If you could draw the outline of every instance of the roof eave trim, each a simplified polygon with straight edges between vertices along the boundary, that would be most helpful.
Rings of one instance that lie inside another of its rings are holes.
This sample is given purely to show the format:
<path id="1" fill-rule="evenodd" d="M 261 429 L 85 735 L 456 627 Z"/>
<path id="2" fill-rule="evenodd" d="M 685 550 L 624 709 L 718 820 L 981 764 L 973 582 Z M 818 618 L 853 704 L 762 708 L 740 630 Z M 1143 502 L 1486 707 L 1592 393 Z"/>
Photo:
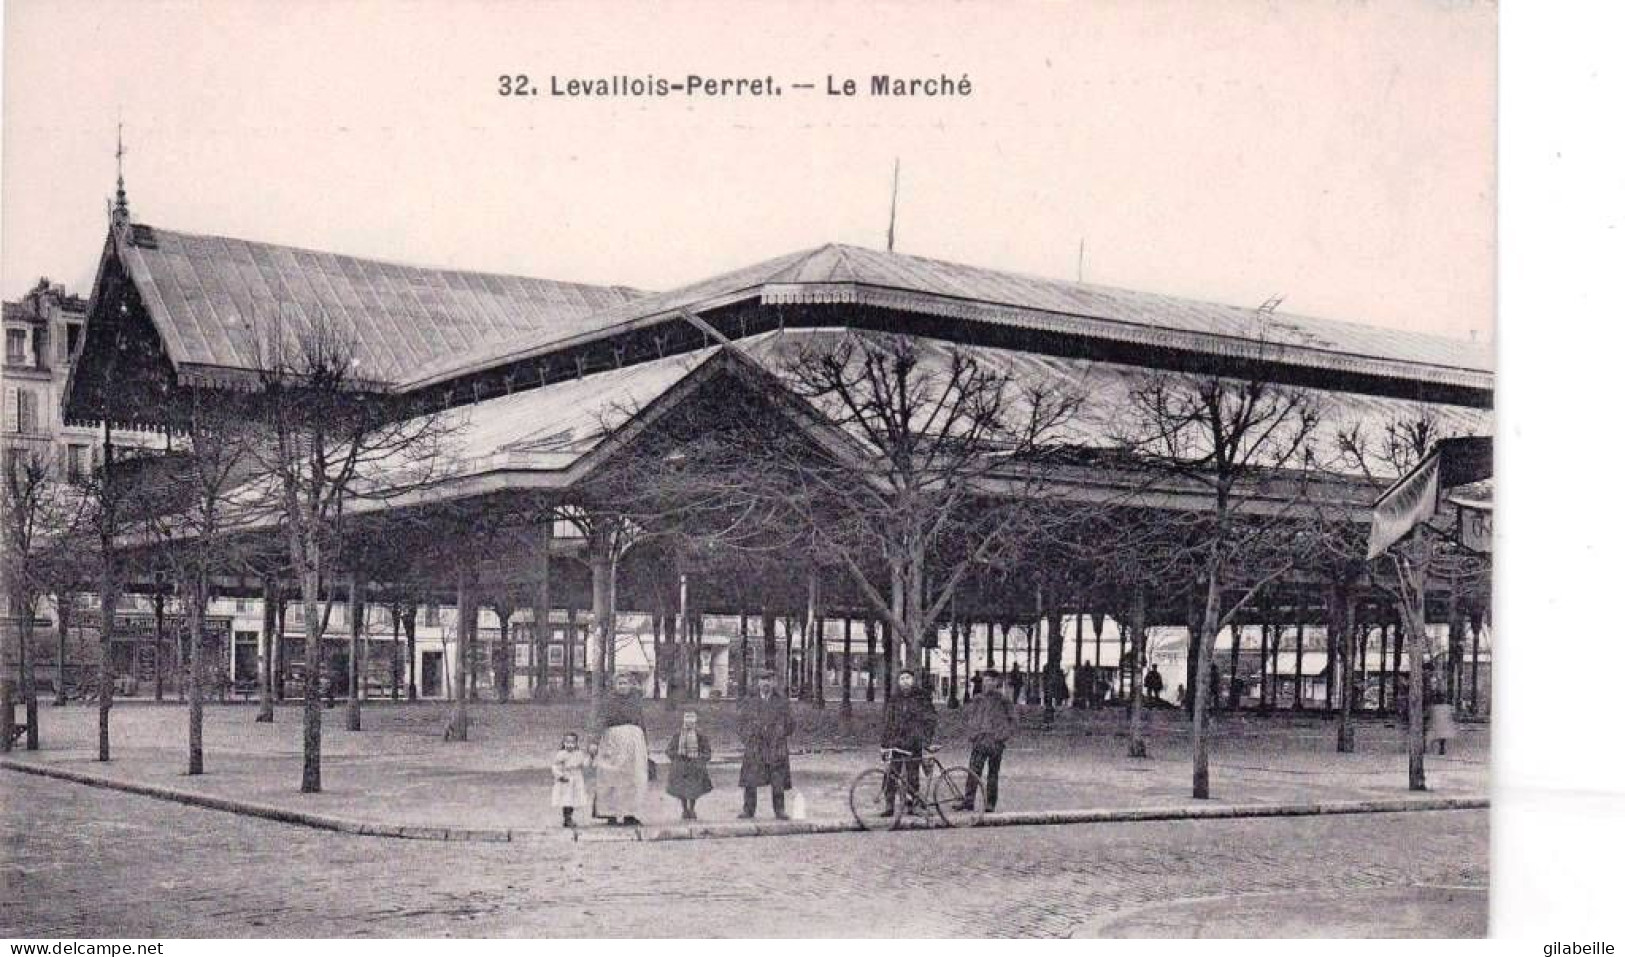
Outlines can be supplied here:
<path id="1" fill-rule="evenodd" d="M 1161 348 L 1173 348 L 1239 358 L 1259 359 L 1345 373 L 1407 379 L 1427 383 L 1493 391 L 1494 373 L 1439 366 L 1389 358 L 1349 354 L 1282 343 L 1260 343 L 1231 336 L 1155 327 L 1090 316 L 963 299 L 850 281 L 824 283 L 763 284 L 760 291 L 763 304 L 801 305 L 862 305 L 1021 328 L 1038 328 L 1048 332 Z"/>

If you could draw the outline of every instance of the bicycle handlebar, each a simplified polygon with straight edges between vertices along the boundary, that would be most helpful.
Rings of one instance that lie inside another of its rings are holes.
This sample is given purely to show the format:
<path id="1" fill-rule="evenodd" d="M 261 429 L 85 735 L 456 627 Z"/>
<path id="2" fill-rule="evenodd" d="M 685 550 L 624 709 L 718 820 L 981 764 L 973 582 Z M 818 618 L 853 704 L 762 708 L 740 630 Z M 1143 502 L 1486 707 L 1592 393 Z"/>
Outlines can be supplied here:
<path id="1" fill-rule="evenodd" d="M 915 753 L 909 749 L 886 747 L 882 749 L 882 760 L 892 760 L 894 756 L 915 757 Z M 942 750 L 940 745 L 928 745 L 923 748 L 920 756 L 934 754 Z"/>

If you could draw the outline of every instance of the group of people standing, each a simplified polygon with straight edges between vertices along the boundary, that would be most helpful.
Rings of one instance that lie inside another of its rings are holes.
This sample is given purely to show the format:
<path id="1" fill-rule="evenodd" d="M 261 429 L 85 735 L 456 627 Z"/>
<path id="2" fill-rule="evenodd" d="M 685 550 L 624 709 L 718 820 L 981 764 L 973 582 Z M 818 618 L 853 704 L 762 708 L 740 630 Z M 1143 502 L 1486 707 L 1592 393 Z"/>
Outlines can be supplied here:
<path id="1" fill-rule="evenodd" d="M 602 710 L 603 729 L 596 742 L 582 749 L 578 733 L 565 734 L 552 763 L 552 805 L 561 811 L 563 827 L 576 827 L 575 811 L 591 807 L 591 813 L 613 825 L 637 825 L 656 769 L 649 757 L 642 694 L 628 675 L 618 675 Z M 745 748 L 739 782 L 744 794 L 740 818 L 755 817 L 758 787 L 769 787 L 775 818 L 787 819 L 786 793 L 792 787 L 788 742 L 796 727 L 788 701 L 778 692 L 771 673 L 760 676 L 756 693 L 740 701 L 740 735 Z M 681 726 L 668 740 L 665 752 L 671 764 L 665 791 L 681 803 L 683 820 L 697 820 L 697 801 L 715 788 L 707 769 L 713 753 L 709 737 L 699 729 L 697 712 L 686 711 Z"/>
<path id="2" fill-rule="evenodd" d="M 566 733 L 552 763 L 552 804 L 562 812 L 562 826 L 577 827 L 576 811 L 584 809 L 614 825 L 637 825 L 656 768 L 649 758 L 642 694 L 629 676 L 618 675 L 602 710 L 603 729 L 595 742 L 583 748 L 578 733 Z M 764 672 L 757 676 L 756 689 L 738 703 L 738 726 L 743 752 L 738 783 L 743 795 L 739 819 L 753 819 L 758 812 L 758 789 L 768 788 L 775 819 L 789 819 L 785 797 L 792 787 L 789 742 L 796 729 L 794 716 L 772 673 Z M 965 719 L 971 743 L 970 770 L 985 783 L 985 810 L 996 808 L 1003 750 L 1018 726 L 1016 704 L 1005 692 L 1005 678 L 995 670 L 982 674 L 978 691 L 965 704 Z M 906 669 L 898 674 L 896 691 L 887 700 L 882 722 L 881 747 L 892 750 L 910 792 L 918 793 L 921 762 L 937 731 L 938 717 L 929 688 Z M 713 755 L 709 737 L 699 729 L 697 712 L 687 711 L 664 749 L 671 765 L 665 790 L 682 804 L 682 820 L 697 820 L 697 801 L 715 788 L 707 768 Z M 888 778 L 886 801 L 895 802 L 895 779 Z"/>

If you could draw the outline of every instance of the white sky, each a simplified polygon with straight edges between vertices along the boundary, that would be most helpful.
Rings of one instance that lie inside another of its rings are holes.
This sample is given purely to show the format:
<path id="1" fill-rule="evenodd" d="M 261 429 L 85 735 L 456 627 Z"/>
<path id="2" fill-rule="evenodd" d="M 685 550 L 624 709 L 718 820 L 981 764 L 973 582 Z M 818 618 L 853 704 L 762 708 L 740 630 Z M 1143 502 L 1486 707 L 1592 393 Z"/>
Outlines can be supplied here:
<path id="1" fill-rule="evenodd" d="M 903 159 L 898 250 L 997 268 L 1073 279 L 1080 237 L 1086 244 L 1085 280 L 1251 306 L 1280 293 L 1284 310 L 1465 337 L 1493 330 L 1495 7 L 1443 0 L 1107 2 L 1070 4 L 782 3 L 605 4 L 256 2 L 137 4 L 16 0 L 5 8 L 2 292 L 12 299 L 44 274 L 86 293 L 103 238 L 116 117 L 125 118 L 128 188 L 138 222 L 410 262 L 661 289 L 827 240 L 883 247 L 893 156 Z M 837 75 L 969 73 L 976 91 L 970 100 L 838 100 L 807 92 L 764 101 L 502 99 L 495 94 L 498 73 L 569 76 L 772 73 L 785 85 Z"/>

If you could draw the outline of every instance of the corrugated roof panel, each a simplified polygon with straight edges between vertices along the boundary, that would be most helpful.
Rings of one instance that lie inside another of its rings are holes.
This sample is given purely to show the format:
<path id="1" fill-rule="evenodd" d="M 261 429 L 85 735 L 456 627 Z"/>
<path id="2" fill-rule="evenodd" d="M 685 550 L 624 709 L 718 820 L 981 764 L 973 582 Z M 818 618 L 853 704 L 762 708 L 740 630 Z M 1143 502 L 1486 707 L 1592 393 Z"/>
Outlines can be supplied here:
<path id="1" fill-rule="evenodd" d="M 393 383 L 431 363 L 484 348 L 490 342 L 526 334 L 548 336 L 559 330 L 576 330 L 592 314 L 640 295 L 636 290 L 518 277 L 500 277 L 380 263 L 322 252 L 151 228 L 151 248 L 122 241 L 119 248 L 133 280 L 140 291 L 175 363 L 252 369 L 254 350 L 248 324 L 263 316 L 308 323 L 314 315 L 330 314 L 356 329 L 363 376 Z"/>

